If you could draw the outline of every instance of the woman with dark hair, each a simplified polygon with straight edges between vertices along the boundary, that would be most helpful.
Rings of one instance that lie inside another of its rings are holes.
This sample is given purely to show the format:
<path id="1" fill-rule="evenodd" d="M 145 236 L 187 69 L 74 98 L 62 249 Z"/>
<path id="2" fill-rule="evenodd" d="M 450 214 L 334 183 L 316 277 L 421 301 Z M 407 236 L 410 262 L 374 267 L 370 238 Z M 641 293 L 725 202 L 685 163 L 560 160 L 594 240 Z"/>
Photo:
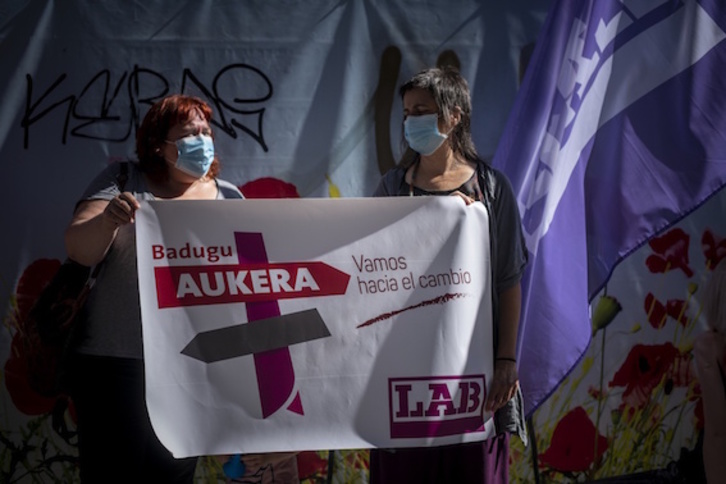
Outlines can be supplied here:
<path id="1" fill-rule="evenodd" d="M 220 163 L 215 155 L 211 126 L 212 110 L 202 99 L 183 95 L 170 95 L 151 106 L 137 133 L 136 144 L 138 163 L 111 164 L 93 180 L 78 203 L 65 235 L 68 257 L 89 267 L 103 262 L 83 311 L 84 323 L 74 350 L 70 382 L 72 398 L 77 410 L 81 477 L 83 482 L 193 482 L 197 459 L 175 459 L 159 441 L 152 428 L 145 402 L 141 320 L 137 277 L 134 217 L 140 201 L 159 200 L 243 198 L 236 186 L 217 178 Z M 123 190 L 119 190 L 120 178 L 124 178 Z"/>
<path id="2" fill-rule="evenodd" d="M 518 382 L 516 345 L 520 314 L 521 292 L 520 282 L 527 259 L 520 223 L 520 216 L 510 183 L 505 176 L 479 159 L 470 135 L 471 99 L 467 81 L 454 69 L 431 68 L 420 72 L 402 86 L 399 92 L 403 100 L 404 134 L 408 146 L 416 153 L 412 160 L 391 170 L 382 177 L 373 196 L 432 196 L 453 195 L 462 198 L 467 205 L 479 202 L 484 203 L 489 213 L 493 286 L 494 372 L 483 411 L 493 412 L 497 435 L 488 441 L 440 447 L 371 451 L 370 462 L 371 483 L 508 482 L 508 433 L 516 433 L 526 442 L 522 402 Z"/>

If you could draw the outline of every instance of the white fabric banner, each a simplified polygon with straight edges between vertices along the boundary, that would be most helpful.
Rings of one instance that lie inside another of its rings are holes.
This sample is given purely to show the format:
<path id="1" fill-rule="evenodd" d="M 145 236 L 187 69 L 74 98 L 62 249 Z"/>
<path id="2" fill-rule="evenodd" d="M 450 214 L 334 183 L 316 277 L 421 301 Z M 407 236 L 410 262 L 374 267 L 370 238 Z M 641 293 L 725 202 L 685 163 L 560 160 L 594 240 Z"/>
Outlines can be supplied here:
<path id="1" fill-rule="evenodd" d="M 157 435 L 176 456 L 373 447 L 433 446 L 486 439 L 493 431 L 491 417 L 482 410 L 492 373 L 491 287 L 487 212 L 480 203 L 467 207 L 454 197 L 417 197 L 389 199 L 357 199 L 251 200 L 150 202 L 139 209 L 136 226 L 148 407 Z"/>

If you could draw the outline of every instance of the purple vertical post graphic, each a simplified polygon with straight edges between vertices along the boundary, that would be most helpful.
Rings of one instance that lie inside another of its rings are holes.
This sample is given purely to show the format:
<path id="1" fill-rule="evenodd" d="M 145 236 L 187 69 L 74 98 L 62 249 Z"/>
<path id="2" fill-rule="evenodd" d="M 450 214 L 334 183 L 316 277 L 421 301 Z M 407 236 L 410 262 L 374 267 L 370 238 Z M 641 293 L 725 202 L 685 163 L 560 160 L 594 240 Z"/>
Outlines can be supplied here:
<path id="1" fill-rule="evenodd" d="M 255 367 L 261 403 L 263 418 L 267 418 L 283 406 L 294 389 L 295 377 L 292 363 L 289 348 L 281 348 L 260 353 L 254 355 Z M 254 233 L 234 232 L 239 264 L 254 263 L 269 263 L 261 233 Z M 278 301 L 271 301 L 246 303 L 246 310 L 248 321 L 252 321 L 281 316 Z M 304 414 L 299 393 L 288 409 L 299 414 Z"/>

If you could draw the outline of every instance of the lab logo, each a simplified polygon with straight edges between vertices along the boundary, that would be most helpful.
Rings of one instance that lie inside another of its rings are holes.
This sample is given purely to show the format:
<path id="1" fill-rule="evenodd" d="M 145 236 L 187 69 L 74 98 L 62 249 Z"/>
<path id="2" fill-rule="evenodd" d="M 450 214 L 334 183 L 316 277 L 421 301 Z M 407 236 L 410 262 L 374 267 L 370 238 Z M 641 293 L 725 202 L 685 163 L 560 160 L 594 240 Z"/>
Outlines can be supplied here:
<path id="1" fill-rule="evenodd" d="M 463 376 L 402 378 L 389 378 L 389 400 L 390 434 L 393 439 L 439 437 L 484 431 L 484 422 L 482 413 L 483 405 L 486 399 L 486 377 L 482 375 Z"/>
<path id="2" fill-rule="evenodd" d="M 261 233 L 234 232 L 238 263 L 230 265 L 161 266 L 154 269 L 158 305 L 159 309 L 233 303 L 244 303 L 248 322 L 197 334 L 180 353 L 207 364 L 247 355 L 253 355 L 263 419 L 269 417 L 289 401 L 295 386 L 295 374 L 288 346 L 331 336 L 317 309 L 313 309 L 282 315 L 277 301 L 281 299 L 344 295 L 351 276 L 322 262 L 269 262 Z M 299 392 L 286 409 L 304 415 Z M 155 249 L 159 256 L 181 258 L 186 245 L 178 253 Z M 187 252 L 203 254 L 203 249 L 190 247 Z M 220 247 L 219 253 L 230 256 L 233 251 Z"/>

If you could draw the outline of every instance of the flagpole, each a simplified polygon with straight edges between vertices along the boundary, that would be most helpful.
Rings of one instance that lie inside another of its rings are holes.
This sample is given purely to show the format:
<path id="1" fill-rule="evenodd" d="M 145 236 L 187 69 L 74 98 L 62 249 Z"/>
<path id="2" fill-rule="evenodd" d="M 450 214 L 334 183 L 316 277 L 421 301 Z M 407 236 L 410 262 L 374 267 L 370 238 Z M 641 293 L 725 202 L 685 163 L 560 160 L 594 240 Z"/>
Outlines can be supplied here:
<path id="1" fill-rule="evenodd" d="M 333 480 L 335 454 L 335 450 L 329 450 L 327 475 L 326 478 L 326 484 L 332 484 Z"/>
<path id="2" fill-rule="evenodd" d="M 540 482 L 538 468 L 538 460 L 537 443 L 533 421 L 533 415 L 526 418 L 527 431 L 530 437 L 531 447 L 532 464 L 534 475 L 534 483 L 539 484 Z"/>

